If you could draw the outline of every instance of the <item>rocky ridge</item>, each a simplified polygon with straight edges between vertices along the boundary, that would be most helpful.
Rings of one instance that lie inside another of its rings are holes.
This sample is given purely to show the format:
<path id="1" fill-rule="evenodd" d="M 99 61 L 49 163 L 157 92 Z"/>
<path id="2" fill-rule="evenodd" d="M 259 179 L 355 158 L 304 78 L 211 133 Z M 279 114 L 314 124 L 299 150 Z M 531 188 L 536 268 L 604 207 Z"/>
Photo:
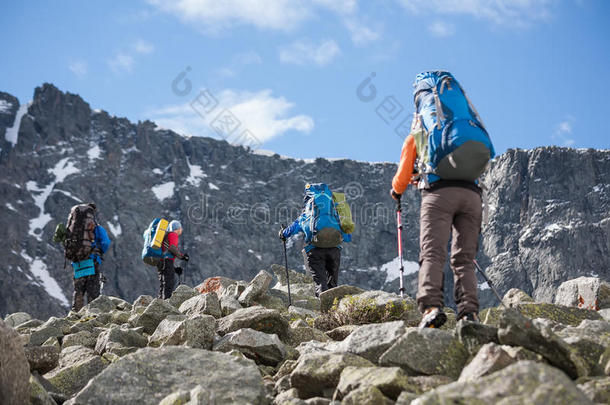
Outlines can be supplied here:
<path id="1" fill-rule="evenodd" d="M 511 290 L 503 300 L 508 307 L 493 307 L 481 312 L 482 323 L 457 321 L 448 307 L 449 322 L 440 329 L 416 329 L 420 316 L 412 299 L 377 290 L 363 292 L 346 285 L 322 293 L 322 300 L 311 299 L 312 284 L 291 270 L 293 305 L 289 307 L 285 281 L 268 287 L 272 274 L 263 270 L 249 283 L 221 277 L 209 278 L 195 288 L 181 284 L 168 301 L 141 295 L 132 303 L 103 294 L 80 311 L 61 318 L 53 317 L 43 322 L 24 312 L 12 314 L 0 321 L 0 335 L 5 343 L 0 348 L 0 397 L 9 403 L 56 404 L 253 404 L 408 404 L 469 403 L 588 404 L 610 402 L 610 307 L 597 310 L 557 304 L 537 303 L 521 290 Z M 596 279 L 580 279 L 569 282 L 599 303 L 608 303 L 610 284 Z M 282 266 L 272 266 L 277 276 L 286 272 Z M 322 309 L 320 302 L 333 302 Z M 559 298 L 569 300 L 569 293 Z"/>
<path id="2" fill-rule="evenodd" d="M 141 234 L 154 217 L 162 216 L 181 219 L 185 228 L 182 247 L 192 256 L 185 277 L 189 284 L 218 274 L 235 279 L 251 279 L 259 270 L 281 260 L 282 248 L 275 234 L 281 223 L 289 223 L 299 212 L 303 186 L 308 181 L 326 181 L 334 190 L 346 191 L 357 224 L 353 243 L 344 245 L 340 282 L 369 290 L 398 291 L 394 206 L 387 192 L 397 165 L 389 163 L 367 163 L 348 160 L 299 160 L 267 155 L 211 138 L 179 136 L 148 121 L 135 123 L 92 108 L 77 95 L 63 92 L 48 83 L 36 89 L 31 103 L 22 104 L 12 95 L 0 92 L 0 220 L 5 242 L 0 267 L 0 315 L 25 310 L 40 318 L 66 314 L 72 296 L 72 278 L 59 246 L 51 242 L 54 225 L 65 220 L 70 206 L 82 201 L 95 201 L 100 209 L 98 220 L 109 232 L 113 242 L 102 267 L 108 280 L 103 293 L 133 302 L 141 294 L 155 295 L 157 289 L 156 270 L 140 262 Z M 553 147 L 530 150 L 510 150 L 495 160 L 484 181 L 489 187 L 490 218 L 484 230 L 478 259 L 502 294 L 516 286 L 539 301 L 551 302 L 561 282 L 580 277 L 610 278 L 610 151 L 580 150 Z M 407 292 L 414 296 L 417 283 L 419 194 L 411 189 L 403 197 L 403 213 Z M 301 271 L 300 241 L 294 240 L 289 253 L 289 263 Z M 481 279 L 480 297 L 483 307 L 498 303 Z M 448 266 L 445 270 L 445 296 L 447 305 L 452 305 L 452 276 Z"/>

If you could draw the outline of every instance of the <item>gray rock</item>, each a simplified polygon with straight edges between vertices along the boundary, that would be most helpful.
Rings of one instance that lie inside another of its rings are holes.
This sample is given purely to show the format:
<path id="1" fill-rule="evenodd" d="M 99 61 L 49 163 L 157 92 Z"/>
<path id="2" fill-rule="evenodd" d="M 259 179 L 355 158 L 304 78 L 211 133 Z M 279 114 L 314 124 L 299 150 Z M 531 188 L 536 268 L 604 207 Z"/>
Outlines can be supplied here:
<path id="1" fill-rule="evenodd" d="M 273 278 L 271 274 L 262 269 L 254 278 L 246 288 L 241 294 L 238 299 L 241 305 L 248 306 L 252 305 L 252 302 L 263 295 L 268 289 L 270 285 Z"/>
<path id="2" fill-rule="evenodd" d="M 58 364 L 60 351 L 58 347 L 52 346 L 32 346 L 24 348 L 25 355 L 28 361 L 30 370 L 39 372 L 39 373 L 43 374 L 55 368 Z"/>
<path id="3" fill-rule="evenodd" d="M 289 270 L 288 275 L 289 273 L 290 282 L 291 286 L 295 284 L 313 284 L 313 280 L 310 275 L 292 270 Z M 271 270 L 277 278 L 278 282 L 281 286 L 287 286 L 286 267 L 276 264 L 271 264 Z"/>
<path id="4" fill-rule="evenodd" d="M 131 312 L 135 314 L 135 313 L 139 313 L 141 314 L 150 304 L 154 299 L 152 296 L 148 295 L 140 295 L 134 302 L 132 306 Z"/>
<path id="5" fill-rule="evenodd" d="M 541 355 L 552 365 L 562 370 L 572 378 L 575 379 L 581 376 L 588 375 L 588 369 L 584 360 L 576 353 L 563 341 L 546 325 L 531 320 L 523 316 L 516 309 L 509 309 L 501 312 L 499 320 L 500 326 L 498 333 L 499 342 L 504 345 L 521 346 Z"/>
<path id="6" fill-rule="evenodd" d="M 294 319 L 295 317 L 303 319 L 310 318 L 314 318 L 319 315 L 319 314 L 311 310 L 292 305 L 288 309 L 288 313 L 291 317 L 291 319 Z"/>
<path id="7" fill-rule="evenodd" d="M 174 290 L 171 296 L 167 301 L 173 306 L 177 309 L 179 309 L 183 302 L 187 300 L 200 294 L 200 292 L 194 289 L 183 284 L 181 284 Z"/>
<path id="8" fill-rule="evenodd" d="M 258 306 L 243 308 L 219 320 L 217 327 L 217 332 L 222 335 L 244 328 L 249 328 L 271 334 L 277 334 L 282 339 L 287 339 L 288 322 L 284 319 L 278 311 L 268 309 Z"/>
<path id="9" fill-rule="evenodd" d="M 136 327 L 143 327 L 145 332 L 148 334 L 152 334 L 163 319 L 170 315 L 176 315 L 180 313 L 169 303 L 161 299 L 154 299 L 138 317 L 134 325 Z M 135 304 L 133 309 L 137 308 Z"/>
<path id="10" fill-rule="evenodd" d="M 352 391 L 345 397 L 341 403 L 343 405 L 390 405 L 394 402 L 384 396 L 382 392 L 377 388 L 373 386 L 365 386 Z"/>
<path id="11" fill-rule="evenodd" d="M 83 388 L 92 378 L 98 374 L 105 368 L 106 364 L 101 357 L 95 354 L 91 349 L 80 346 L 71 346 L 61 351 L 60 355 L 59 366 L 43 376 L 64 395 L 71 397 Z"/>
<path id="12" fill-rule="evenodd" d="M 216 294 L 212 292 L 209 293 L 199 294 L 183 302 L 179 308 L 179 312 L 188 316 L 195 315 L 211 315 L 219 319 L 222 315 L 220 303 Z"/>
<path id="13" fill-rule="evenodd" d="M 506 292 L 502 300 L 505 305 L 509 307 L 515 307 L 524 303 L 532 303 L 535 301 L 529 295 L 522 290 L 516 288 L 512 288 Z"/>
<path id="14" fill-rule="evenodd" d="M 400 395 L 395 403 L 395 405 L 410 405 L 419 395 L 407 391 L 403 391 Z"/>
<path id="15" fill-rule="evenodd" d="M 59 342 L 59 340 L 55 337 L 51 337 L 45 341 L 41 346 L 50 346 L 57 347 L 60 351 L 62 347 L 62 346 Z"/>
<path id="16" fill-rule="evenodd" d="M 322 397 L 314 397 L 303 401 L 308 405 L 327 405 L 331 404 L 332 401 L 330 399 Z"/>
<path id="17" fill-rule="evenodd" d="M 348 337 L 352 332 L 360 327 L 357 325 L 344 325 L 339 327 L 338 327 L 329 331 L 325 332 L 327 336 L 328 336 L 333 340 L 337 341 L 341 341 Z"/>
<path id="18" fill-rule="evenodd" d="M 599 278 L 595 277 L 581 277 L 563 282 L 559 287 L 556 294 L 554 304 L 597 310 L 606 308 L 610 308 L 610 283 Z"/>
<path id="19" fill-rule="evenodd" d="M 468 353 L 463 345 L 451 333 L 436 329 L 426 329 L 408 328 L 405 334 L 396 341 L 379 359 L 379 364 L 385 366 L 399 366 L 412 375 L 422 374 L 427 375 L 445 375 L 454 378 L 458 377 L 468 358 Z"/>
<path id="20" fill-rule="evenodd" d="M 288 298 L 284 299 L 281 295 L 281 293 L 275 293 L 275 289 L 273 293 L 270 293 L 271 290 L 267 290 L 267 292 L 263 294 L 254 300 L 251 305 L 259 305 L 269 309 L 275 309 L 280 311 L 284 311 L 288 306 Z"/>
<path id="21" fill-rule="evenodd" d="M 334 396 L 335 399 L 341 399 L 354 390 L 365 387 L 375 387 L 380 390 L 383 395 L 393 400 L 397 400 L 401 392 L 408 389 L 409 385 L 407 376 L 401 368 L 397 367 L 346 367 L 342 372 Z"/>
<path id="22" fill-rule="evenodd" d="M 32 319 L 30 320 L 25 322 L 15 327 L 15 328 L 19 333 L 23 333 L 27 332 L 31 329 L 34 329 L 42 325 L 44 323 L 40 320 L 36 319 Z"/>
<path id="23" fill-rule="evenodd" d="M 408 384 L 409 386 L 407 390 L 414 393 L 418 396 L 429 391 L 438 387 L 452 383 L 455 380 L 452 378 L 447 376 L 437 375 L 431 376 L 412 376 L 408 377 Z"/>
<path id="24" fill-rule="evenodd" d="M 32 316 L 29 314 L 25 312 L 17 312 L 7 316 L 4 320 L 4 323 L 8 326 L 14 328 L 28 321 L 32 320 Z"/>
<path id="25" fill-rule="evenodd" d="M 259 364 L 275 366 L 287 357 L 287 348 L 285 344 L 281 342 L 277 335 L 264 333 L 248 328 L 241 329 L 224 335 L 221 339 L 214 343 L 214 351 L 228 352 L 232 350 L 240 350 L 245 356 L 254 360 Z"/>
<path id="26" fill-rule="evenodd" d="M 293 388 L 282 392 L 276 397 L 274 401 L 274 405 L 288 405 L 286 404 L 295 405 L 304 405 L 306 402 L 299 399 L 299 393 L 297 389 Z"/>
<path id="27" fill-rule="evenodd" d="M 117 310 L 124 311 L 131 311 L 133 305 L 124 300 L 120 298 L 112 296 L 108 296 L 108 297 L 115 305 Z"/>
<path id="28" fill-rule="evenodd" d="M 280 393 L 287 390 L 291 389 L 290 381 L 290 377 L 289 375 L 285 375 L 279 378 L 274 386 L 274 390 L 276 393 Z"/>
<path id="29" fill-rule="evenodd" d="M 109 323 L 120 325 L 126 324 L 129 323 L 129 320 L 132 314 L 130 312 L 118 310 L 114 310 L 110 311 L 109 316 L 110 314 L 110 318 Z"/>
<path id="30" fill-rule="evenodd" d="M 250 360 L 244 360 L 222 353 L 185 347 L 169 346 L 161 348 L 146 348 L 122 358 L 109 366 L 89 383 L 75 398 L 75 404 L 106 404 L 110 403 L 119 405 L 144 404 L 158 403 L 172 393 L 182 391 L 188 391 L 200 383 L 213 396 L 215 403 L 254 404 L 264 403 L 265 393 L 261 376 L 255 364 Z M 150 376 L 156 376 L 153 383 Z"/>
<path id="31" fill-rule="evenodd" d="M 395 343 L 395 341 L 405 333 L 405 326 L 403 321 L 395 321 L 386 323 L 362 325 L 352 332 L 347 338 L 340 342 L 338 346 L 340 351 L 353 353 L 363 357 L 374 363 L 378 362 L 381 355 Z"/>
<path id="32" fill-rule="evenodd" d="M 226 316 L 242 308 L 241 304 L 239 303 L 237 299 L 230 295 L 222 295 L 220 299 L 220 304 L 223 317 Z"/>
<path id="33" fill-rule="evenodd" d="M 175 345 L 182 345 L 195 348 L 207 349 L 211 349 L 214 338 L 216 326 L 216 319 L 210 315 L 195 315 L 189 318 L 182 315 L 172 315 L 163 320 L 149 339 L 149 346 L 155 347 L 159 347 Z"/>
<path id="34" fill-rule="evenodd" d="M 82 308 L 80 312 L 87 314 L 87 313 L 96 314 L 103 313 L 107 313 L 115 309 L 116 309 L 116 303 L 109 297 L 105 295 L 100 295 L 95 299 Z"/>
<path id="35" fill-rule="evenodd" d="M 373 367 L 371 362 L 359 356 L 349 353 L 315 353 L 309 354 L 301 355 L 296 366 L 290 375 L 291 386 L 299 391 L 299 397 L 305 399 L 317 396 L 321 396 L 330 397 L 339 382 L 341 373 L 347 366 L 362 367 Z"/>
<path id="36" fill-rule="evenodd" d="M 29 365 L 25 355 L 23 347 L 16 332 L 1 320 L 0 321 L 0 397 L 3 403 L 12 404 L 20 404 L 27 403 L 29 396 Z"/>
<path id="37" fill-rule="evenodd" d="M 320 294 L 320 310 L 323 312 L 328 312 L 337 299 L 337 305 L 340 300 L 346 296 L 351 295 L 355 295 L 364 292 L 364 290 L 358 287 L 347 285 L 341 285 L 334 288 L 325 291 Z"/>
<path id="38" fill-rule="evenodd" d="M 31 331 L 29 342 L 28 345 L 31 346 L 39 346 L 50 338 L 53 337 L 58 338 L 62 338 L 64 335 L 62 331 L 58 327 L 52 326 L 45 326 L 44 324 Z"/>
<path id="39" fill-rule="evenodd" d="M 103 332 L 98 336 L 95 348 L 95 352 L 100 355 L 104 354 L 106 352 L 110 352 L 121 356 L 135 350 L 147 346 L 148 341 L 145 337 L 133 330 L 125 328 L 113 327 Z"/>
<path id="40" fill-rule="evenodd" d="M 304 342 L 313 341 L 326 342 L 331 339 L 323 332 L 317 329 L 307 326 L 303 326 L 293 327 L 292 324 L 288 331 L 288 344 L 295 347 Z"/>
<path id="41" fill-rule="evenodd" d="M 294 369 L 297 365 L 298 364 L 296 360 L 285 360 L 279 368 L 274 378 L 276 381 L 285 376 L 290 375 Z"/>
<path id="42" fill-rule="evenodd" d="M 565 327 L 555 333 L 586 362 L 588 367 L 587 375 L 604 375 L 603 369 L 599 367 L 599 361 L 605 350 L 610 347 L 610 323 L 603 321 L 597 321 L 585 320 L 577 327 Z"/>
<path id="43" fill-rule="evenodd" d="M 71 346 L 84 346 L 93 349 L 96 345 L 98 336 L 91 332 L 84 330 L 76 333 L 65 335 L 61 344 L 62 349 Z"/>
<path id="44" fill-rule="evenodd" d="M 605 308 L 607 309 L 602 309 L 597 312 L 603 317 L 602 318 L 606 321 L 610 322 L 610 308 Z"/>
<path id="45" fill-rule="evenodd" d="M 477 322 L 468 322 L 460 321 L 456 326 L 455 333 L 460 341 L 471 355 L 475 355 L 484 344 L 493 343 L 499 344 L 497 333 L 497 328 Z"/>
<path id="46" fill-rule="evenodd" d="M 525 350 L 517 351 L 511 350 L 511 346 L 500 346 L 494 343 L 489 343 L 482 346 L 476 355 L 462 371 L 458 380 L 459 382 L 473 381 L 502 369 L 521 360 L 536 360 L 535 355 L 529 351 L 529 356 Z"/>
<path id="47" fill-rule="evenodd" d="M 56 402 L 37 378 L 35 375 L 30 375 L 29 381 L 30 405 L 56 405 Z"/>
<path id="48" fill-rule="evenodd" d="M 596 378 L 591 378 L 584 382 L 578 382 L 578 388 L 592 401 L 599 404 L 606 404 L 610 403 L 610 377 L 600 377 Z"/>
<path id="49" fill-rule="evenodd" d="M 412 405 L 429 405 L 443 403 L 485 404 L 489 403 L 506 404 L 518 403 L 536 405 L 546 405 L 550 404 L 565 405 L 579 404 L 588 405 L 594 404 L 563 372 L 546 364 L 528 361 L 521 361 L 490 375 L 471 382 L 457 382 L 440 387 L 423 395 L 412 402 Z M 498 401 L 499 397 L 505 400 Z"/>

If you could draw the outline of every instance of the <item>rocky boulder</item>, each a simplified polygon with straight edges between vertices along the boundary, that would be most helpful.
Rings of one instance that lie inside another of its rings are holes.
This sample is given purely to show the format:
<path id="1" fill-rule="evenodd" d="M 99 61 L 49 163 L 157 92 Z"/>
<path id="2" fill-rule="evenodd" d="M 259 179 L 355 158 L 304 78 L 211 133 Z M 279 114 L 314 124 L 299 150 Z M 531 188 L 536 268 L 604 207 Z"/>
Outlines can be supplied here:
<path id="1" fill-rule="evenodd" d="M 13 329 L 0 320 L 0 396 L 1 402 L 9 404 L 22 404 L 28 402 L 29 394 L 29 372 L 30 368 L 18 335 Z"/>
<path id="2" fill-rule="evenodd" d="M 400 337 L 405 333 L 405 326 L 403 321 L 395 321 L 383 323 L 363 325 L 357 328 L 338 345 L 338 350 L 341 351 L 353 353 L 363 357 L 374 363 L 377 363 L 381 355 Z"/>
<path id="3" fill-rule="evenodd" d="M 83 388 L 91 379 L 102 371 L 106 367 L 107 363 L 91 349 L 80 346 L 71 346 L 61 351 L 58 367 L 43 376 L 63 394 L 69 397 L 75 394 Z"/>
<path id="4" fill-rule="evenodd" d="M 181 284 L 174 290 L 171 296 L 167 301 L 173 306 L 177 309 L 187 300 L 200 294 L 197 290 L 187 286 L 183 284 Z"/>
<path id="5" fill-rule="evenodd" d="M 323 312 L 327 312 L 333 305 L 336 299 L 337 303 L 343 298 L 349 295 L 356 295 L 364 292 L 364 290 L 358 287 L 347 285 L 341 285 L 334 288 L 325 291 L 321 293 L 319 297 L 320 301 L 320 310 Z"/>
<path id="6" fill-rule="evenodd" d="M 379 364 L 385 366 L 400 366 L 410 375 L 444 375 L 457 379 L 468 358 L 468 352 L 454 335 L 446 331 L 435 329 L 426 329 L 408 328 L 405 334 L 398 339 L 379 359 Z"/>
<path id="7" fill-rule="evenodd" d="M 558 289 L 554 301 L 555 304 L 567 306 L 573 306 L 581 308 L 597 310 L 601 309 L 610 308 L 610 283 L 599 278 L 593 277 L 580 277 L 575 279 L 567 281 L 561 284 Z"/>
<path id="8" fill-rule="evenodd" d="M 253 301 L 257 299 L 263 295 L 268 289 L 270 285 L 273 278 L 271 274 L 262 269 L 254 278 L 246 288 L 241 294 L 238 299 L 239 303 L 244 306 L 248 306 L 252 305 Z"/>
<path id="9" fill-rule="evenodd" d="M 249 328 L 270 334 L 277 334 L 283 340 L 288 337 L 287 331 L 288 327 L 288 323 L 277 310 L 266 309 L 260 306 L 252 306 L 254 307 L 245 308 L 238 310 L 231 314 L 223 318 L 219 319 L 217 327 L 217 332 L 221 335 L 236 331 L 243 328 Z"/>
<path id="10" fill-rule="evenodd" d="M 24 348 L 26 357 L 28 361 L 31 371 L 36 371 L 43 374 L 52 370 L 58 365 L 60 352 L 59 347 L 53 346 L 32 346 Z"/>
<path id="11" fill-rule="evenodd" d="M 232 350 L 237 350 L 243 353 L 245 356 L 254 360 L 259 364 L 275 366 L 285 359 L 288 351 L 286 345 L 280 341 L 277 335 L 264 333 L 248 328 L 243 328 L 233 332 L 228 333 L 214 343 L 214 351 L 228 352 Z"/>
<path id="12" fill-rule="evenodd" d="M 211 349 L 214 338 L 216 326 L 216 321 L 214 317 L 210 315 L 195 315 L 189 318 L 182 315 L 172 315 L 163 320 L 149 339 L 149 346 L 154 347 L 159 347 L 175 345 L 182 345 L 195 348 L 207 349 Z"/>
<path id="13" fill-rule="evenodd" d="M 145 332 L 148 334 L 152 334 L 163 319 L 170 315 L 177 315 L 180 313 L 170 303 L 160 299 L 153 299 L 143 312 L 135 319 L 134 324 L 135 327 L 143 327 Z M 134 303 L 134 309 L 137 311 L 138 306 Z"/>
<path id="14" fill-rule="evenodd" d="M 16 328 L 20 325 L 28 321 L 32 320 L 32 316 L 29 314 L 25 312 L 19 312 L 8 315 L 4 320 L 4 323 L 8 326 L 14 328 Z"/>
<path id="15" fill-rule="evenodd" d="M 121 356 L 146 346 L 148 342 L 144 336 L 134 330 L 120 327 L 113 327 L 106 330 L 99 335 L 95 347 L 95 352 L 100 355 L 101 355 L 107 352 Z"/>
<path id="16" fill-rule="evenodd" d="M 387 397 L 393 400 L 397 399 L 402 391 L 408 389 L 409 385 L 407 376 L 401 368 L 397 367 L 346 367 L 342 372 L 334 396 L 335 399 L 341 399 L 354 390 L 365 387 L 374 387 L 378 389 Z"/>
<path id="17" fill-rule="evenodd" d="M 501 346 L 494 343 L 488 343 L 483 345 L 475 356 L 462 371 L 458 381 L 462 382 L 467 381 L 473 381 L 485 376 L 491 374 L 519 361 L 523 360 L 542 361 L 542 357 L 522 348 L 516 348 L 509 346 Z"/>
<path id="18" fill-rule="evenodd" d="M 456 382 L 435 389 L 425 394 L 413 401 L 411 405 L 435 405 L 444 403 L 483 404 L 499 403 L 498 399 L 503 398 L 502 403 L 519 403 L 533 405 L 546 405 L 550 404 L 565 405 L 581 404 L 586 405 L 593 405 L 592 401 L 561 371 L 546 364 L 528 361 L 521 361 L 488 376 L 469 382 Z"/>
<path id="19" fill-rule="evenodd" d="M 156 349 L 146 348 L 124 357 L 112 364 L 90 382 L 74 399 L 74 405 L 86 404 L 99 405 L 111 403 L 116 405 L 149 404 L 156 404 L 175 392 L 189 391 L 199 384 L 205 387 L 210 403 L 260 404 L 265 402 L 265 392 L 261 376 L 254 362 L 222 353 L 186 347 L 168 346 Z"/>
<path id="20" fill-rule="evenodd" d="M 210 315 L 216 318 L 220 318 L 222 314 L 220 303 L 218 297 L 215 293 L 211 292 L 209 293 L 199 294 L 183 302 L 179 308 L 179 312 L 188 316 L 195 315 Z"/>

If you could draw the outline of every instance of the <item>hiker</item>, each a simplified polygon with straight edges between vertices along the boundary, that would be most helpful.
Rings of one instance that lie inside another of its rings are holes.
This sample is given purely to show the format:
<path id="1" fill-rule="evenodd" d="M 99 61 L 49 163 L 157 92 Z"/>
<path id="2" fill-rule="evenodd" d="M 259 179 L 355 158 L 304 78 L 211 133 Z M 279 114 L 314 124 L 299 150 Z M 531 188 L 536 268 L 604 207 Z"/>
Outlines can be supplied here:
<path id="1" fill-rule="evenodd" d="M 392 182 L 391 197 L 399 201 L 409 184 L 415 184 L 421 192 L 420 225 L 420 266 L 418 280 L 417 303 L 423 315 L 420 327 L 440 327 L 447 319 L 443 309 L 443 269 L 446 259 L 448 242 L 452 238 L 450 264 L 454 274 L 454 295 L 458 311 L 457 320 L 478 321 L 479 304 L 477 294 L 477 280 L 473 261 L 477 252 L 482 219 L 482 192 L 477 180 L 495 154 L 489 137 L 476 111 L 453 76 L 447 72 L 424 72 L 417 76 L 414 85 L 415 116 L 412 123 L 410 132 L 403 144 L 400 162 Z"/>
<path id="2" fill-rule="evenodd" d="M 95 214 L 97 209 L 94 203 L 73 206 L 69 214 L 67 224 L 59 223 L 56 228 L 53 240 L 57 242 L 62 242 L 64 246 L 66 259 L 71 261 L 74 273 L 73 278 L 74 289 L 72 307 L 72 311 L 78 311 L 83 307 L 85 294 L 89 303 L 100 295 L 102 276 L 100 269 L 104 254 L 108 249 L 111 243 L 106 230 L 96 222 Z"/>
<path id="3" fill-rule="evenodd" d="M 174 262 L 175 258 L 179 258 L 188 262 L 190 256 L 186 253 L 181 253 L 178 248 L 179 238 L 183 230 L 181 223 L 176 220 L 172 220 L 169 224 L 168 231 L 162 244 L 162 249 L 163 255 L 161 259 L 156 262 L 159 282 L 160 284 L 159 289 L 158 298 L 165 299 L 170 298 L 173 292 L 175 280 L 174 275 L 175 273 L 180 275 L 183 270 L 179 267 L 174 268 Z"/>
<path id="4" fill-rule="evenodd" d="M 321 293 L 338 285 L 338 279 L 341 255 L 341 242 L 351 242 L 351 232 L 353 228 L 353 222 L 350 230 L 345 229 L 342 220 L 337 211 L 336 204 L 333 194 L 325 183 L 306 184 L 302 213 L 289 227 L 279 230 L 279 238 L 284 241 L 292 236 L 301 232 L 304 233 L 304 244 L 303 254 L 306 269 L 311 275 L 315 284 L 315 294 L 317 298 Z M 348 218 L 351 222 L 351 212 Z"/>

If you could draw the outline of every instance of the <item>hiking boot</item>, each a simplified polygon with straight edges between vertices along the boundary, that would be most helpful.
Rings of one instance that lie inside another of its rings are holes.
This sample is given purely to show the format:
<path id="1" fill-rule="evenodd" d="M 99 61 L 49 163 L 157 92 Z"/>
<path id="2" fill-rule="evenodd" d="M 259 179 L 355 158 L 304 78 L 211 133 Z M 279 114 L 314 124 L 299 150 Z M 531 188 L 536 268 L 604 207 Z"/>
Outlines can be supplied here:
<path id="1" fill-rule="evenodd" d="M 426 309 L 423 315 L 423 317 L 419 325 L 419 329 L 430 328 L 439 328 L 446 322 L 447 318 L 446 314 L 439 308 L 435 307 L 431 307 Z"/>
<path id="2" fill-rule="evenodd" d="M 480 321 L 480 320 L 477 314 L 473 312 L 472 313 L 468 313 L 461 317 L 460 320 L 466 321 L 469 322 L 474 322 L 479 323 Z"/>

